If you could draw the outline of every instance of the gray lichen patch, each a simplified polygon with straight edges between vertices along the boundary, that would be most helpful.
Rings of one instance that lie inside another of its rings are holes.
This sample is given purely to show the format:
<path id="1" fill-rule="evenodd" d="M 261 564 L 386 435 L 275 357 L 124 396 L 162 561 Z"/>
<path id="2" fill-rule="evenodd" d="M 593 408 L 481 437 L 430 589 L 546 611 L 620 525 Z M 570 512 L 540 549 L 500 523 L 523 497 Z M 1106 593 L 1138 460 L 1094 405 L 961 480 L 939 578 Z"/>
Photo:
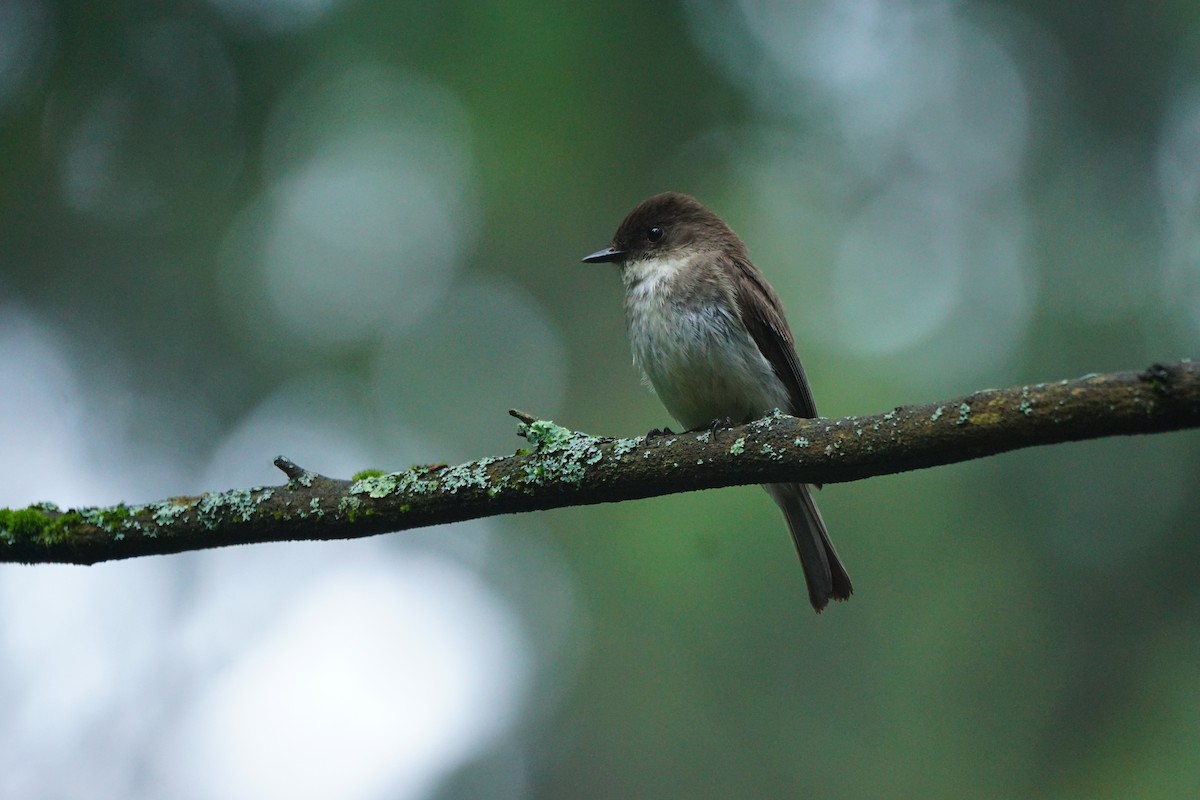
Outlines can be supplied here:
<path id="1" fill-rule="evenodd" d="M 340 498 L 338 506 L 338 514 L 350 522 L 354 522 L 360 516 L 369 516 L 374 513 L 372 509 L 368 508 L 363 509 L 363 502 L 359 497 L 348 495 Z"/>
<path id="2" fill-rule="evenodd" d="M 439 482 L 433 476 L 434 470 L 425 466 L 415 466 L 400 472 L 367 477 L 354 482 L 349 489 L 350 494 L 365 494 L 372 498 L 383 498 L 393 495 L 413 493 L 418 494 L 432 493 L 438 490 Z"/>
<path id="3" fill-rule="evenodd" d="M 557 448 L 566 445 L 575 435 L 572 431 L 547 420 L 538 420 L 524 427 L 524 434 L 526 438 L 534 447 L 539 449 L 544 447 Z"/>
<path id="4" fill-rule="evenodd" d="M 604 453 L 600 446 L 601 440 L 582 433 L 574 432 L 548 421 L 539 420 L 527 426 L 526 437 L 536 448 L 521 467 L 521 481 L 527 485 L 546 485 L 559 482 L 578 484 L 585 478 L 589 467 L 598 463 L 603 459 Z"/>
<path id="5" fill-rule="evenodd" d="M 769 415 L 751 422 L 750 427 L 756 431 L 761 431 L 770 430 L 774 422 L 789 418 L 779 408 L 775 408 Z"/>
<path id="6" fill-rule="evenodd" d="M 491 486 L 488 487 L 487 491 L 489 498 L 494 498 L 503 492 L 509 485 L 510 479 L 508 474 L 502 474 L 498 480 L 493 481 Z"/>
<path id="7" fill-rule="evenodd" d="M 256 487 L 206 494 L 198 498 L 175 498 L 130 509 L 131 514 L 149 514 L 155 524 L 142 530 L 143 535 L 155 537 L 158 528 L 166 528 L 178 521 L 187 522 L 194 512 L 196 521 L 208 530 L 214 530 L 225 522 L 249 522 L 253 520 L 259 506 L 274 497 L 274 489 Z M 127 530 L 131 527 L 138 529 L 137 524 L 122 526 Z"/>
<path id="8" fill-rule="evenodd" d="M 79 511 L 81 517 L 84 522 L 106 532 L 122 538 L 125 531 L 138 531 L 142 530 L 142 525 L 135 517 L 145 512 L 145 506 L 130 507 L 123 504 L 110 507 L 83 509 Z"/>
<path id="9" fill-rule="evenodd" d="M 457 466 L 442 468 L 439 472 L 438 476 L 442 489 L 452 494 L 457 493 L 460 489 L 475 488 L 491 492 L 491 479 L 487 467 L 499 459 L 489 457 Z"/>
<path id="10" fill-rule="evenodd" d="M 615 440 L 613 444 L 613 451 L 614 459 L 619 460 L 621 457 L 635 449 L 644 442 L 644 437 L 637 437 L 635 438 L 623 438 Z M 709 434 L 707 432 L 696 438 L 701 441 L 707 442 Z"/>
<path id="11" fill-rule="evenodd" d="M 190 501 L 177 502 L 174 499 L 152 504 L 147 509 L 152 515 L 155 524 L 161 527 L 166 527 L 178 518 L 186 519 L 192 505 Z"/>
<path id="12" fill-rule="evenodd" d="M 259 489 L 236 489 L 223 492 L 207 494 L 201 497 L 195 507 L 198 521 L 208 529 L 215 529 L 223 520 L 247 522 L 251 520 L 258 503 L 253 494 Z"/>
<path id="13" fill-rule="evenodd" d="M 352 494 L 365 494 L 373 498 L 381 498 L 389 495 L 396 491 L 401 473 L 369 475 L 354 481 L 348 491 Z"/>
<path id="14" fill-rule="evenodd" d="M 1030 387 L 1027 385 L 1022 388 L 1021 400 L 1018 406 L 1018 410 L 1023 414 L 1030 417 L 1033 413 L 1034 400 L 1030 395 Z"/>

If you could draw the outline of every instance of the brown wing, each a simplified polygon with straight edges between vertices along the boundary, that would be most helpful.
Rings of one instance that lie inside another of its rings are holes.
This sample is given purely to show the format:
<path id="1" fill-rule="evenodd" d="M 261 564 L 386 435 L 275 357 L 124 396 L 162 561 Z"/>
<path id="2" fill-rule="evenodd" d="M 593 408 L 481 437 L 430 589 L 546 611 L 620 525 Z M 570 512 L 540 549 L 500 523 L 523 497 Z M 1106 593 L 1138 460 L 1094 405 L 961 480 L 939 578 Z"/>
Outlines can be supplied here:
<path id="1" fill-rule="evenodd" d="M 732 258 L 732 262 L 736 269 L 735 288 L 736 298 L 744 324 L 759 348 L 787 389 L 791 400 L 792 408 L 783 410 L 794 416 L 817 417 L 812 392 L 794 348 L 794 340 L 783 314 L 782 305 L 774 291 L 754 265 L 744 258 Z"/>

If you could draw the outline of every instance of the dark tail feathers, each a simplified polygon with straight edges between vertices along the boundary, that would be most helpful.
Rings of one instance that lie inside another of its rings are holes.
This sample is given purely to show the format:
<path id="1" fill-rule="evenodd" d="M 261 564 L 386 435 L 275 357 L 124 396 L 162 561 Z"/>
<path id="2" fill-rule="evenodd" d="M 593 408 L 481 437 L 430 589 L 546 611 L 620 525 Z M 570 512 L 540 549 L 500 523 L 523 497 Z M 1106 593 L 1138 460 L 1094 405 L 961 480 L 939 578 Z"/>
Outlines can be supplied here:
<path id="1" fill-rule="evenodd" d="M 769 484 L 764 487 L 783 511 L 804 572 L 812 606 L 819 613 L 827 606 L 830 599 L 844 600 L 849 598 L 853 590 L 850 579 L 831 542 L 826 528 L 807 485 L 803 484 Z"/>

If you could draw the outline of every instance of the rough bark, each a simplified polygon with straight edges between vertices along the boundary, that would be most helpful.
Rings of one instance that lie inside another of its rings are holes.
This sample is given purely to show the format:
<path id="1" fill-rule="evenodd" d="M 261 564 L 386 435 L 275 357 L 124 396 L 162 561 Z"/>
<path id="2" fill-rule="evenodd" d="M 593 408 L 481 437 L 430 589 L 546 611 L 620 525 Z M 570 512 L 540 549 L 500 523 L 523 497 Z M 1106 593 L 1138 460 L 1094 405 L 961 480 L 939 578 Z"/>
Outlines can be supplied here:
<path id="1" fill-rule="evenodd" d="M 481 517 L 640 498 L 733 485 L 790 481 L 829 484 L 965 461 L 1027 447 L 1119 435 L 1156 433 L 1200 426 L 1200 365 L 1186 361 L 1137 372 L 1121 372 L 975 393 L 939 403 L 901 407 L 875 416 L 834 419 L 799 419 L 776 414 L 744 426 L 719 431 L 630 438 L 593 437 L 521 415 L 530 451 L 454 465 L 415 466 L 401 472 L 342 481 L 310 472 L 281 457 L 275 462 L 288 477 L 287 484 L 168 499 L 143 505 L 61 510 L 50 504 L 0 510 L 0 561 L 89 564 L 107 560 L 258 542 L 353 538 Z"/>

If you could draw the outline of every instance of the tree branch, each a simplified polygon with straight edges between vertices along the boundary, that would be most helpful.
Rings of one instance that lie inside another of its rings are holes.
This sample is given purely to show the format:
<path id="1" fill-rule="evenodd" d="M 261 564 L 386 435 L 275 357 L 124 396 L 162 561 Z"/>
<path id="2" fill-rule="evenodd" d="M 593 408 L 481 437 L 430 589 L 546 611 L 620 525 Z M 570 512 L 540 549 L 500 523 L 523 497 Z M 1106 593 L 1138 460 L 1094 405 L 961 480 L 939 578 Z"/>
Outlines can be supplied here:
<path id="1" fill-rule="evenodd" d="M 100 561 L 257 542 L 343 539 L 502 514 L 633 499 L 725 486 L 787 481 L 830 484 L 969 460 L 1027 447 L 1118 435 L 1154 433 L 1200 426 L 1200 364 L 1187 361 L 1136 372 L 1122 372 L 980 392 L 937 404 L 903 407 L 876 416 L 809 420 L 776 414 L 744 426 L 721 431 L 620 439 L 590 437 L 514 411 L 533 451 L 453 465 L 414 466 L 402 472 L 356 476 L 357 480 L 334 479 L 310 472 L 281 457 L 274 461 L 289 479 L 283 486 L 235 490 L 150 503 L 62 511 L 49 503 L 0 512 L 0 561 L 92 564 Z"/>

